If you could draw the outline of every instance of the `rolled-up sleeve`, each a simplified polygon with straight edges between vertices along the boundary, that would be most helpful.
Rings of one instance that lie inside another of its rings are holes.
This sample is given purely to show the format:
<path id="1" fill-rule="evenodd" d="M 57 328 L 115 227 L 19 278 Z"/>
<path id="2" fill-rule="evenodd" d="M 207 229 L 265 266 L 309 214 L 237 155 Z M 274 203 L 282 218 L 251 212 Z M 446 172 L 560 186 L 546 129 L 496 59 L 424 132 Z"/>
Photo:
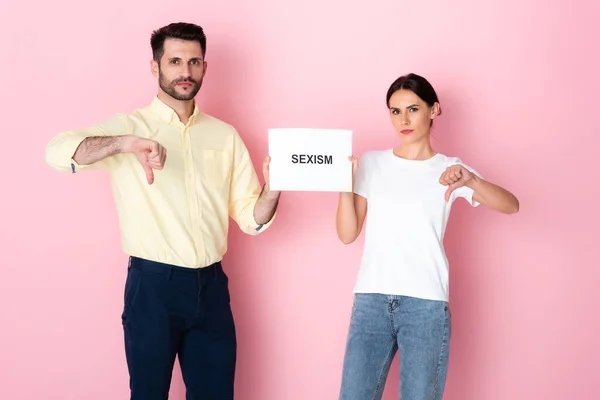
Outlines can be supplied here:
<path id="1" fill-rule="evenodd" d="M 65 131 L 52 138 L 48 143 L 45 150 L 45 161 L 47 165 L 60 172 L 75 172 L 82 169 L 111 169 L 117 166 L 120 158 L 115 156 L 107 157 L 95 163 L 87 165 L 79 165 L 73 158 L 76 151 L 82 142 L 88 137 L 109 136 L 116 136 L 129 134 L 129 125 L 123 114 L 117 114 L 93 126 L 74 131 Z"/>
<path id="2" fill-rule="evenodd" d="M 248 151 L 243 141 L 237 132 L 234 131 L 234 159 L 231 182 L 229 202 L 229 215 L 238 225 L 243 232 L 250 235 L 256 235 L 266 230 L 272 223 L 275 218 L 275 214 L 268 223 L 262 225 L 257 223 L 254 218 L 254 208 L 259 198 L 262 189 Z"/>
<path id="3" fill-rule="evenodd" d="M 453 191 L 451 197 L 453 200 L 457 198 L 463 198 L 473 207 L 477 207 L 481 204 L 475 200 L 473 196 L 474 196 L 474 190 L 467 186 L 463 186 Z M 475 170 L 471 167 L 463 163 L 461 159 L 457 158 L 455 164 L 459 164 L 461 165 L 480 178 L 483 179 L 482 175 Z"/>

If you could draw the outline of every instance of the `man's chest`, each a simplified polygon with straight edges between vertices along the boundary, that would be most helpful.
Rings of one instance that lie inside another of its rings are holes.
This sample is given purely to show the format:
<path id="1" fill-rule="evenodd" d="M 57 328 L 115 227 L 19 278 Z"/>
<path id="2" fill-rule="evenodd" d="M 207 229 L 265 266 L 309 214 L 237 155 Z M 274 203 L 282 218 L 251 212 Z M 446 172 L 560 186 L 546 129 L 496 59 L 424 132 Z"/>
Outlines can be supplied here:
<path id="1" fill-rule="evenodd" d="M 156 172 L 156 185 L 170 189 L 177 189 L 196 190 L 201 187 L 209 191 L 216 191 L 227 187 L 231 176 L 234 156 L 232 149 L 231 138 L 219 131 L 204 128 L 200 126 L 183 127 L 175 126 L 153 126 L 149 124 L 139 124 L 134 131 L 134 135 L 156 141 L 166 149 L 166 158 L 163 169 Z M 133 162 L 136 157 L 132 157 L 129 161 Z"/>

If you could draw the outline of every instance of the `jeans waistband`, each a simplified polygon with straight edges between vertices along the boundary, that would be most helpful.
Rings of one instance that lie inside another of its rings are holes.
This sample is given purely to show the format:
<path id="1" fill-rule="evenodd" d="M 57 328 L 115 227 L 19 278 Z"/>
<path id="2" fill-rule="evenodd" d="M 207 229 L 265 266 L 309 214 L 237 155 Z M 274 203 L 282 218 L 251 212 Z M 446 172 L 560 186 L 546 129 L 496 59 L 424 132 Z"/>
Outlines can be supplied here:
<path id="1" fill-rule="evenodd" d="M 194 278 L 205 275 L 212 275 L 216 276 L 219 272 L 222 272 L 222 265 L 220 261 L 206 267 L 198 268 L 192 268 L 177 266 L 131 256 L 129 260 L 129 268 L 135 268 L 141 271 L 155 273 L 170 276 L 177 276 Z"/>

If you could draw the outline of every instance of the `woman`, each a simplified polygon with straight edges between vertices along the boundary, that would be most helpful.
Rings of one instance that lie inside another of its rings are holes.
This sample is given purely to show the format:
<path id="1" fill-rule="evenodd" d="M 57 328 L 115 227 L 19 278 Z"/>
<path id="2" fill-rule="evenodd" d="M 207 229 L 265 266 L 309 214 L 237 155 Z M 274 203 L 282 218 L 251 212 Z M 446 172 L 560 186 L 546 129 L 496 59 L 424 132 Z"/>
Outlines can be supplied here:
<path id="1" fill-rule="evenodd" d="M 442 113 L 436 92 L 427 80 L 415 74 L 399 77 L 389 88 L 386 100 L 393 126 L 402 139 L 397 148 L 367 152 L 359 161 L 353 156 L 354 193 L 341 193 L 337 211 L 337 233 L 343 243 L 351 243 L 360 235 L 368 208 L 363 254 L 358 276 L 344 362 L 340 400 L 372 400 L 381 398 L 391 361 L 398 349 L 400 353 L 400 391 L 402 400 L 442 400 L 447 371 L 451 322 L 448 300 L 448 264 L 443 245 L 443 237 L 452 204 L 459 197 L 474 206 L 481 204 L 508 215 L 518 211 L 519 202 L 510 192 L 483 179 L 479 174 L 456 158 L 434 152 L 430 142 L 430 130 L 434 119 Z"/>

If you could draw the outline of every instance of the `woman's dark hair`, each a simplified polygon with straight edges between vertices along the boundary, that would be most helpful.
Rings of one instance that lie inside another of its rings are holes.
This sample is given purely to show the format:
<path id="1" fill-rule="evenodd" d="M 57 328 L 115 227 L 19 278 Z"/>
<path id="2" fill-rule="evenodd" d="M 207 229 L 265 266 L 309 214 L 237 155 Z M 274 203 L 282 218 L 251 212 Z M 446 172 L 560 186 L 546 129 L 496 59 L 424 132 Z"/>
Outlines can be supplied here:
<path id="1" fill-rule="evenodd" d="M 431 107 L 437 102 L 439 103 L 438 97 L 432 85 L 423 77 L 413 73 L 403 75 L 394 81 L 389 88 L 386 97 L 386 104 L 389 109 L 390 105 L 389 103 L 392 96 L 395 92 L 402 89 L 406 89 L 411 91 L 415 94 Z M 440 107 L 438 115 L 441 114 L 441 107 Z"/>

